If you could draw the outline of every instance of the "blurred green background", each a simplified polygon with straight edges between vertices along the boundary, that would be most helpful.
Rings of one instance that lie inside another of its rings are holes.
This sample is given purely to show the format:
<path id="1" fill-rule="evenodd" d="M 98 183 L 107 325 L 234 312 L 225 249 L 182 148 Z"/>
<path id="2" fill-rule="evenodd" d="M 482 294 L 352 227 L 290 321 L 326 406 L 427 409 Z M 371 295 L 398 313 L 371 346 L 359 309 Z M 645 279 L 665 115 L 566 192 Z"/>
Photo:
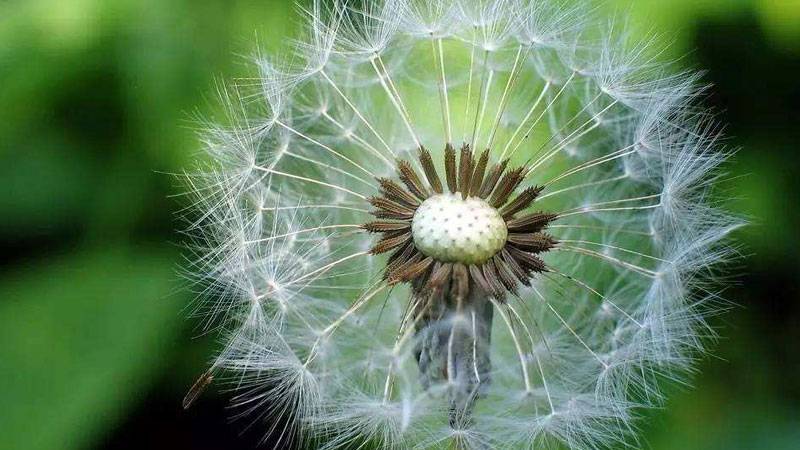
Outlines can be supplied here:
<path id="1" fill-rule="evenodd" d="M 258 430 L 246 430 L 247 421 L 230 422 L 223 394 L 213 391 L 185 413 L 179 401 L 210 355 L 213 337 L 201 337 L 196 323 L 185 319 L 190 296 L 176 272 L 181 262 L 175 214 L 181 187 L 167 174 L 189 166 L 197 146 L 190 121 L 194 113 L 213 113 L 214 80 L 246 74 L 245 58 L 256 46 L 279 49 L 296 26 L 297 17 L 290 2 L 278 0 L 243 1 L 137 0 L 0 0 L 0 449 L 79 449 L 92 448 L 253 449 L 261 437 Z M 724 335 L 689 388 L 675 388 L 665 409 L 649 413 L 641 423 L 644 447 L 655 449 L 800 449 L 800 253 L 798 249 L 800 173 L 800 0 L 639 0 L 605 2 L 603 8 L 629 10 L 636 22 L 675 41 L 669 49 L 687 65 L 707 69 L 707 80 L 716 84 L 708 103 L 722 112 L 732 146 L 742 148 L 729 166 L 735 181 L 728 183 L 735 210 L 753 217 L 755 223 L 739 235 L 749 255 L 741 269 L 741 283 L 730 288 L 727 296 L 742 306 L 714 321 Z"/>

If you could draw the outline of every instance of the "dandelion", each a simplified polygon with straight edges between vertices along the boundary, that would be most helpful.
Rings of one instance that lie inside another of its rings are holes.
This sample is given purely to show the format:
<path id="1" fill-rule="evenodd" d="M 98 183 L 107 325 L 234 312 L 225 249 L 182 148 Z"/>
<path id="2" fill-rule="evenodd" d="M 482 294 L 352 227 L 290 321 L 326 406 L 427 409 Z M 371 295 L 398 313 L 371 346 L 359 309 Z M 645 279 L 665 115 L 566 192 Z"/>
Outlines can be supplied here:
<path id="1" fill-rule="evenodd" d="M 195 200 L 191 208 L 192 272 L 201 288 L 197 310 L 222 337 L 222 348 L 186 399 L 187 407 L 213 379 L 235 391 L 234 403 L 263 433 L 283 442 L 325 448 L 547 448 L 560 445 L 578 449 L 635 443 L 636 413 L 663 400 L 658 382 L 683 379 L 713 332 L 704 320 L 721 309 L 718 265 L 734 255 L 725 238 L 742 222 L 721 209 L 711 196 L 728 153 L 711 118 L 695 101 L 703 91 L 694 72 L 676 72 L 659 61 L 654 40 L 636 39 L 615 21 L 598 26 L 590 10 L 539 0 L 388 0 L 371 2 L 315 1 L 301 11 L 306 25 L 286 58 L 256 56 L 257 75 L 221 90 L 228 118 L 206 125 L 203 140 L 210 165 L 188 177 Z"/>

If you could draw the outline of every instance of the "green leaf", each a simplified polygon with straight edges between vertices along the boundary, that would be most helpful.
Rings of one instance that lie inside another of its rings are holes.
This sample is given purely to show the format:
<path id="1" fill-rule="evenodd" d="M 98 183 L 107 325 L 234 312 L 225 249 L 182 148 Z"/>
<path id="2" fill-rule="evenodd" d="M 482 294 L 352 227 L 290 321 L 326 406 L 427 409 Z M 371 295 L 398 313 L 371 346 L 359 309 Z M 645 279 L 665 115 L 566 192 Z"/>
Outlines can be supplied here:
<path id="1" fill-rule="evenodd" d="M 5 275 L 0 281 L 0 375 L 0 397 L 4 400 L 0 413 L 0 448 L 27 449 L 84 448 L 113 425 L 164 368 L 180 327 L 184 324 L 180 309 L 187 303 L 182 296 L 174 295 L 174 255 L 155 251 L 133 251 L 107 248 L 52 260 L 36 268 Z"/>

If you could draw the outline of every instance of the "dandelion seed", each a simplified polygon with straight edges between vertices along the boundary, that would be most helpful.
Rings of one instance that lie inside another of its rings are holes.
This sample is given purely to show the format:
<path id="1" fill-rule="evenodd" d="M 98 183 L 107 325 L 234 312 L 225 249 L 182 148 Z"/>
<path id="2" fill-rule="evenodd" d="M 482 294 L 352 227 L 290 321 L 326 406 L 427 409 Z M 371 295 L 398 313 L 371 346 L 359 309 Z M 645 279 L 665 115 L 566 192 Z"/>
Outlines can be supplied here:
<path id="1" fill-rule="evenodd" d="M 195 200 L 187 211 L 197 218 L 187 231 L 195 257 L 188 269 L 200 288 L 197 312 L 208 316 L 205 326 L 225 330 L 223 348 L 186 398 L 187 407 L 213 382 L 229 383 L 237 392 L 233 402 L 254 427 L 287 444 L 307 441 L 332 449 L 374 444 L 382 448 L 542 448 L 557 442 L 574 449 L 593 449 L 622 442 L 636 445 L 633 420 L 638 408 L 656 405 L 663 399 L 657 382 L 685 375 L 711 332 L 704 319 L 720 307 L 717 266 L 734 255 L 725 237 L 743 223 L 708 200 L 727 155 L 713 121 L 696 109 L 697 74 L 671 71 L 655 60 L 654 40 L 643 38 L 628 46 L 631 36 L 616 24 L 595 26 L 592 13 L 553 2 L 528 0 L 393 0 L 358 2 L 316 0 L 302 12 L 307 24 L 287 63 L 257 57 L 258 77 L 222 91 L 230 123 L 211 126 L 203 138 L 212 166 L 187 177 Z"/>

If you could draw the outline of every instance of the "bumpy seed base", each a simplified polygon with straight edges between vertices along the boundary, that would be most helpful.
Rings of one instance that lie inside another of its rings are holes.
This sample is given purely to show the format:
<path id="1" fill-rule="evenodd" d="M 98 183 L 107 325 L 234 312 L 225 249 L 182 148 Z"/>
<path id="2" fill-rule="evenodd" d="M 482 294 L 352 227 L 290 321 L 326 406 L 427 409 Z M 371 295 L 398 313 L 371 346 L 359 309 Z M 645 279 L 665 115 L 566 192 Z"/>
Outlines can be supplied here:
<path id="1" fill-rule="evenodd" d="M 466 264 L 481 264 L 487 261 L 504 247 L 508 234 L 507 226 L 499 212 L 485 201 L 477 197 L 462 198 L 460 193 L 446 193 L 432 196 L 423 202 L 415 212 L 412 223 L 412 232 L 414 244 L 423 254 L 441 262 L 454 262 Z"/>

